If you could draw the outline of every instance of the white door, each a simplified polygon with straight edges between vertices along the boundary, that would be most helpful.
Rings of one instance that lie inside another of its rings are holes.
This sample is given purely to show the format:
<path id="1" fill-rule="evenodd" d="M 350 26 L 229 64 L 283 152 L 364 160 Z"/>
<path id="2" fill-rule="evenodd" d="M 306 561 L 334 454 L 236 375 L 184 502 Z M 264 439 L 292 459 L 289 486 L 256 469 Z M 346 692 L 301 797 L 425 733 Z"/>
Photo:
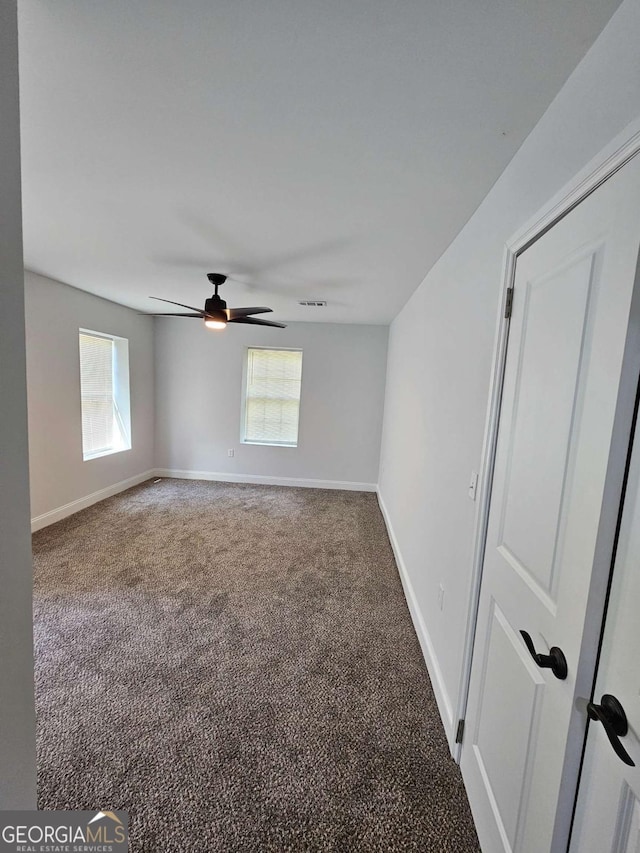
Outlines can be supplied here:
<path id="1" fill-rule="evenodd" d="M 640 853 L 640 843 L 640 609 L 640 431 L 637 431 L 626 493 L 602 649 L 593 702 L 612 708 L 611 696 L 618 701 L 627 720 L 628 733 L 619 737 L 619 743 L 635 766 L 630 766 L 615 752 L 601 723 L 590 722 L 571 845 L 571 853 Z"/>
<path id="2" fill-rule="evenodd" d="M 612 548 L 626 446 L 620 446 L 619 432 L 629 435 L 632 407 L 624 397 L 633 359 L 625 352 L 640 240 L 640 157 L 636 157 L 518 257 L 480 601 L 461 765 L 483 852 L 524 851 L 539 853 L 565 850 L 586 714 L 574 705 L 575 696 L 588 694 L 593 673 L 584 663 L 593 623 L 600 620 Z M 538 654 L 546 655 L 557 646 L 565 656 L 569 670 L 564 681 L 534 661 L 520 632 L 527 631 Z"/>

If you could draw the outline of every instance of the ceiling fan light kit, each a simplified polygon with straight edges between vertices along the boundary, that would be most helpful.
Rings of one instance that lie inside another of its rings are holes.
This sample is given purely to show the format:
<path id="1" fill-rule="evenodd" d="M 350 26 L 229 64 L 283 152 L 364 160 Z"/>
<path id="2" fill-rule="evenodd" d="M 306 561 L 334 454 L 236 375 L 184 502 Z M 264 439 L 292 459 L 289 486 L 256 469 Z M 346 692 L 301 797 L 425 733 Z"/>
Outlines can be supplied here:
<path id="1" fill-rule="evenodd" d="M 214 293 L 210 298 L 206 299 L 204 309 L 200 309 L 180 303 L 156 297 L 150 298 L 189 309 L 190 313 L 166 313 L 154 314 L 150 316 L 162 316 L 185 317 L 202 319 L 206 327 L 219 330 L 225 328 L 230 323 L 239 323 L 274 327 L 281 328 L 286 328 L 285 324 L 254 318 L 254 314 L 269 313 L 273 310 L 265 307 L 227 308 L 227 304 L 218 294 L 218 289 L 227 279 L 226 275 L 218 273 L 208 273 L 207 278 L 214 287 Z"/>
<path id="2" fill-rule="evenodd" d="M 222 329 L 226 328 L 227 322 L 226 318 L 220 318 L 216 319 L 211 317 L 207 317 L 204 321 L 205 327 L 213 329 Z"/>

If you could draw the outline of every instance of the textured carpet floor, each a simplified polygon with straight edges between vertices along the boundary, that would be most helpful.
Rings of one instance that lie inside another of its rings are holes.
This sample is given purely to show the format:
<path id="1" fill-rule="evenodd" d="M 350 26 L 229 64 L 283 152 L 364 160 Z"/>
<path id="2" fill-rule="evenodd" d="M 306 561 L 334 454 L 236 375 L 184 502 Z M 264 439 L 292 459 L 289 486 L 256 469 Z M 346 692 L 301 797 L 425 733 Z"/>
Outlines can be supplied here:
<path id="1" fill-rule="evenodd" d="M 34 535 L 36 672 L 40 808 L 128 809 L 133 853 L 336 851 L 443 851 L 462 853 L 479 850 L 458 768 L 450 756 L 375 496 L 370 494 L 187 481 L 167 480 L 130 489 Z"/>

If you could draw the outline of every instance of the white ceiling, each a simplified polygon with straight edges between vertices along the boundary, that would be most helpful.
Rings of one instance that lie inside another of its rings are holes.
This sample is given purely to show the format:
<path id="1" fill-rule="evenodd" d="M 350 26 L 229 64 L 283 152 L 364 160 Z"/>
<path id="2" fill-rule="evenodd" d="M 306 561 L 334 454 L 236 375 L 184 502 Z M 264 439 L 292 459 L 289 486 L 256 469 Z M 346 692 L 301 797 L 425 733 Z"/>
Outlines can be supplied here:
<path id="1" fill-rule="evenodd" d="M 107 0 L 19 0 L 25 263 L 27 268 L 140 310 L 157 311 L 150 294 L 201 307 L 211 289 L 204 275 L 211 270 L 232 274 L 245 284 L 227 282 L 221 293 L 230 306 L 265 304 L 274 308 L 273 319 L 368 323 L 389 323 L 475 209 L 615 9 L 620 0 L 297 0 Z M 327 299 L 325 309 L 299 308 L 298 299 Z"/>

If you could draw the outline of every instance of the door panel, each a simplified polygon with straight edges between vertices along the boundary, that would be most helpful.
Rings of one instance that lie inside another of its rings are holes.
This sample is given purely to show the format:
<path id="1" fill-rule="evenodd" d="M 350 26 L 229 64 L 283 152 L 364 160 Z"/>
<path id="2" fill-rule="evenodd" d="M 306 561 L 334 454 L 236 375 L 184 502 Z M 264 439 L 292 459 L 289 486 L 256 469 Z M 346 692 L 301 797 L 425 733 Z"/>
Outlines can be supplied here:
<path id="1" fill-rule="evenodd" d="M 485 780 L 495 818 L 501 833 L 512 847 L 515 841 L 520 816 L 532 767 L 532 758 L 538 734 L 540 697 L 545 681 L 497 604 L 492 602 L 489 618 L 489 638 L 486 648 L 485 667 L 477 725 L 473 740 L 477 761 Z M 511 703 L 505 702 L 501 693 L 505 678 L 510 685 L 510 690 L 515 701 L 530 712 L 514 720 L 511 716 Z M 505 773 L 505 757 L 508 757 L 511 773 Z"/>
<path id="2" fill-rule="evenodd" d="M 517 390 L 508 438 L 506 482 L 503 506 L 503 521 L 498 537 L 512 564 L 550 609 L 555 610 L 558 578 L 557 551 L 561 530 L 564 487 L 569 475 L 570 449 L 580 418 L 576 405 L 582 372 L 588 314 L 587 308 L 595 264 L 596 250 L 575 260 L 569 267 L 538 280 L 527 281 L 524 288 L 522 325 L 524 330 L 517 367 Z M 549 472 L 540 478 L 540 471 Z M 530 524 L 533 516 L 537 524 Z"/>
<path id="3" fill-rule="evenodd" d="M 584 727 L 584 710 L 575 709 L 577 667 L 583 649 L 585 617 L 593 590 L 595 553 L 612 546 L 614 530 L 602 525 L 605 488 L 610 489 L 615 454 L 612 450 L 613 429 L 621 409 L 619 392 L 640 241 L 640 161 L 638 157 L 599 188 L 518 258 L 480 600 L 461 764 L 481 843 L 487 852 L 522 851 L 541 853 L 566 847 L 566 829 L 555 829 L 561 781 L 567 779 L 567 737 Z M 551 646 L 559 646 L 567 657 L 569 672 L 565 681 L 538 667 L 524 645 L 519 630 L 529 631 L 538 652 L 547 655 Z"/>

